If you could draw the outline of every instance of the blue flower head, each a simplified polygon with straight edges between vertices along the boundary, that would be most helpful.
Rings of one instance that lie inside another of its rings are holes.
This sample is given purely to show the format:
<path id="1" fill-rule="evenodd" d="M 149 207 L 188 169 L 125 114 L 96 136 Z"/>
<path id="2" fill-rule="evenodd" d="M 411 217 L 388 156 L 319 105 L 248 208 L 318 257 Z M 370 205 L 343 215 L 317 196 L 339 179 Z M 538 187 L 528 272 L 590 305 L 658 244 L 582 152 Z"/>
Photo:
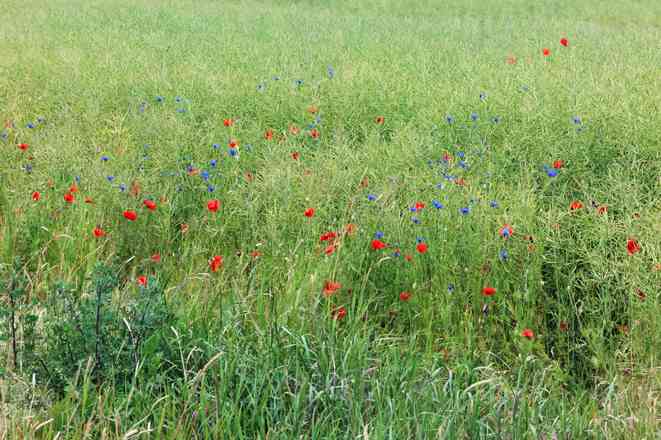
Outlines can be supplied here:
<path id="1" fill-rule="evenodd" d="M 26 126 L 27 128 L 32 129 L 35 127 L 35 124 L 31 122 L 29 122 Z"/>
<path id="2" fill-rule="evenodd" d="M 418 209 L 414 206 L 413 206 L 408 209 L 412 212 L 416 212 L 417 210 Z"/>
<path id="3" fill-rule="evenodd" d="M 210 192 L 210 193 L 215 191 L 215 187 L 213 185 L 209 184 L 208 186 L 207 184 L 207 191 Z"/>
<path id="4" fill-rule="evenodd" d="M 257 86 L 257 91 L 259 92 L 263 92 L 265 90 L 266 86 L 264 83 L 259 83 Z"/>
<path id="5" fill-rule="evenodd" d="M 220 144 L 216 143 L 212 144 L 212 146 L 215 150 L 216 149 L 220 148 Z"/>
<path id="6" fill-rule="evenodd" d="M 573 116 L 572 121 L 575 125 L 580 125 L 582 122 L 580 117 L 578 116 Z"/>
<path id="7" fill-rule="evenodd" d="M 440 201 L 436 200 L 432 200 L 432 205 L 437 209 L 443 209 L 444 207 L 444 206 Z"/>
<path id="8" fill-rule="evenodd" d="M 367 197 L 368 201 L 374 201 L 378 198 L 375 195 L 371 194 L 370 193 Z"/>
<path id="9" fill-rule="evenodd" d="M 185 113 L 186 111 L 186 109 L 184 108 L 177 108 L 176 111 L 178 113 Z"/>
<path id="10" fill-rule="evenodd" d="M 417 217 L 413 216 L 411 219 L 411 221 L 415 224 L 420 224 L 421 222 Z"/>
<path id="11" fill-rule="evenodd" d="M 479 96 L 480 100 L 482 101 L 486 100 L 487 96 L 486 93 L 482 92 L 481 92 Z"/>
<path id="12" fill-rule="evenodd" d="M 327 72 L 329 79 L 333 79 L 335 75 L 335 71 L 333 67 L 329 65 L 327 67 Z"/>
<path id="13" fill-rule="evenodd" d="M 180 96 L 176 96 L 175 99 L 176 102 L 178 103 L 182 102 L 182 98 Z"/>
<path id="14" fill-rule="evenodd" d="M 453 293 L 455 289 L 455 285 L 451 283 L 449 284 L 448 285 L 448 289 L 447 287 L 448 293 Z"/>
<path id="15" fill-rule="evenodd" d="M 123 183 L 119 185 L 119 188 L 121 192 L 125 192 L 127 188 L 126 184 Z"/>
<path id="16" fill-rule="evenodd" d="M 156 101 L 160 103 L 164 102 L 165 98 L 162 96 L 159 95 L 155 97 Z"/>
<path id="17" fill-rule="evenodd" d="M 238 152 L 235 148 L 230 148 L 229 150 L 229 154 L 232 158 L 233 157 L 237 156 Z"/>
<path id="18" fill-rule="evenodd" d="M 490 200 L 490 207 L 494 208 L 498 208 L 499 206 L 497 201 L 496 200 L 492 200 L 491 202 Z"/>
<path id="19" fill-rule="evenodd" d="M 380 239 L 384 237 L 384 233 L 381 231 L 376 231 L 376 233 L 374 235 L 375 239 Z"/>
<path id="20" fill-rule="evenodd" d="M 416 243 L 419 244 L 425 241 L 423 237 L 418 236 L 417 238 L 416 236 Z"/>
<path id="21" fill-rule="evenodd" d="M 26 164 L 24 167 L 24 169 L 27 174 L 31 174 L 33 168 L 31 164 Z"/>
<path id="22" fill-rule="evenodd" d="M 217 161 L 216 159 L 212 159 L 210 162 L 210 166 L 213 168 L 215 168 L 217 165 Z"/>
<path id="23" fill-rule="evenodd" d="M 458 153 L 457 151 L 457 156 L 462 159 L 464 159 L 465 155 L 465 152 L 461 151 L 459 151 Z"/>
<path id="24" fill-rule="evenodd" d="M 303 85 L 304 81 L 305 80 L 299 79 L 295 80 L 294 82 L 297 87 L 301 87 Z"/>
<path id="25" fill-rule="evenodd" d="M 558 175 L 558 171 L 555 169 L 550 168 L 550 169 L 547 170 L 547 175 L 552 178 L 557 176 Z"/>
<path id="26" fill-rule="evenodd" d="M 453 116 L 449 115 L 447 115 L 446 118 L 447 123 L 450 125 L 451 125 L 454 123 L 454 119 Z"/>
<path id="27" fill-rule="evenodd" d="M 108 182 L 112 183 L 114 181 L 115 177 L 116 176 L 110 175 L 105 178 L 109 181 Z"/>
<path id="28" fill-rule="evenodd" d="M 105 162 L 109 161 L 109 157 L 105 155 L 101 157 L 101 161 L 104 162 Z"/>
<path id="29" fill-rule="evenodd" d="M 203 170 L 200 175 L 201 177 L 204 181 L 208 181 L 208 180 L 210 176 L 208 171 L 207 170 Z"/>
<path id="30" fill-rule="evenodd" d="M 499 124 L 501 120 L 500 116 L 494 116 L 493 118 L 492 116 L 492 120 L 491 118 L 493 124 Z"/>
<path id="31" fill-rule="evenodd" d="M 77 184 L 80 184 L 81 180 L 81 177 L 79 176 L 75 176 L 75 178 L 74 178 Z"/>
<path id="32" fill-rule="evenodd" d="M 470 208 L 468 207 L 462 207 L 461 209 L 460 207 L 460 212 L 462 215 L 466 215 L 470 213 Z"/>
<path id="33" fill-rule="evenodd" d="M 442 183 L 437 183 L 435 187 L 440 190 L 444 189 L 444 183 L 440 182 Z"/>
<path id="34" fill-rule="evenodd" d="M 504 248 L 500 250 L 499 255 L 500 260 L 504 262 L 508 260 L 509 259 L 509 255 L 508 251 Z"/>
<path id="35" fill-rule="evenodd" d="M 477 113 L 476 112 L 472 112 L 470 116 L 470 117 L 473 122 L 477 121 L 479 117 Z"/>

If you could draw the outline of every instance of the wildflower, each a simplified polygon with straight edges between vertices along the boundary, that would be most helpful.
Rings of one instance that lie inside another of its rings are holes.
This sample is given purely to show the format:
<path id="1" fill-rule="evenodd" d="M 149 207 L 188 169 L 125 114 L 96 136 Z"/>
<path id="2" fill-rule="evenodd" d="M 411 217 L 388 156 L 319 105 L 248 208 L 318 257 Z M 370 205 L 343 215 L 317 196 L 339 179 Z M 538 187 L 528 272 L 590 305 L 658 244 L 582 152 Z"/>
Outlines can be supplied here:
<path id="1" fill-rule="evenodd" d="M 319 110 L 317 106 L 315 105 L 311 105 L 307 108 L 307 112 L 311 114 L 316 114 Z"/>
<path id="2" fill-rule="evenodd" d="M 158 253 L 154 253 L 150 258 L 152 262 L 156 263 L 160 263 L 161 261 L 161 255 Z"/>
<path id="3" fill-rule="evenodd" d="M 332 244 L 330 244 L 325 248 L 324 253 L 328 256 L 332 255 L 335 251 L 336 250 L 336 246 Z"/>
<path id="4" fill-rule="evenodd" d="M 207 202 L 207 209 L 211 212 L 217 212 L 220 206 L 220 201 L 216 199 L 212 199 Z"/>
<path id="5" fill-rule="evenodd" d="M 597 212 L 599 215 L 603 215 L 607 213 L 608 211 L 608 206 L 606 205 L 601 205 L 597 207 Z"/>
<path id="6" fill-rule="evenodd" d="M 409 292 L 405 291 L 404 291 L 400 293 L 399 297 L 400 301 L 405 302 L 406 302 L 411 298 L 411 294 Z"/>
<path id="7" fill-rule="evenodd" d="M 156 210 L 157 206 L 155 202 L 151 200 L 147 199 L 146 198 L 143 202 L 144 206 L 151 211 L 152 211 Z"/>
<path id="8" fill-rule="evenodd" d="M 569 43 L 568 39 L 566 38 L 561 38 L 560 40 L 560 44 L 565 47 L 568 47 Z"/>
<path id="9" fill-rule="evenodd" d="M 454 117 L 450 115 L 447 115 L 446 118 L 447 123 L 450 125 L 452 125 L 454 122 Z"/>
<path id="10" fill-rule="evenodd" d="M 407 262 L 411 262 L 413 258 L 413 256 L 408 254 L 404 256 L 404 258 Z"/>
<path id="11" fill-rule="evenodd" d="M 345 226 L 345 231 L 347 235 L 352 235 L 356 233 L 357 227 L 355 224 L 351 223 L 350 223 Z"/>
<path id="12" fill-rule="evenodd" d="M 384 237 L 384 233 L 381 231 L 376 231 L 374 235 L 374 238 L 379 239 L 383 238 Z"/>
<path id="13" fill-rule="evenodd" d="M 121 192 L 125 192 L 127 188 L 126 184 L 123 183 L 119 185 L 119 188 Z"/>
<path id="14" fill-rule="evenodd" d="M 105 231 L 98 226 L 93 229 L 93 234 L 96 238 L 100 238 L 104 236 L 105 236 Z"/>
<path id="15" fill-rule="evenodd" d="M 318 139 L 320 135 L 320 132 L 315 128 L 313 128 L 310 132 L 310 136 L 314 139 Z"/>
<path id="16" fill-rule="evenodd" d="M 112 183 L 114 181 L 115 177 L 116 176 L 110 175 L 109 175 L 105 178 L 109 181 L 108 182 Z"/>
<path id="17" fill-rule="evenodd" d="M 631 238 L 627 240 L 627 251 L 630 256 L 634 255 L 636 253 L 640 252 L 641 248 L 638 242 L 634 239 Z"/>
<path id="18" fill-rule="evenodd" d="M 546 48 L 545 48 L 543 49 L 542 50 L 543 56 L 547 57 L 547 55 L 548 57 L 551 53 L 550 49 Z"/>
<path id="19" fill-rule="evenodd" d="M 234 122 L 231 118 L 228 118 L 223 120 L 223 125 L 226 127 L 230 127 L 232 126 Z"/>
<path id="20" fill-rule="evenodd" d="M 558 175 L 558 171 L 555 169 L 547 169 L 547 175 L 552 178 L 557 176 Z"/>
<path id="21" fill-rule="evenodd" d="M 451 283 L 449 284 L 448 285 L 448 289 L 447 287 L 448 293 L 453 293 L 455 289 L 455 285 Z"/>
<path id="22" fill-rule="evenodd" d="M 210 166 L 213 168 L 215 168 L 217 165 L 217 161 L 216 159 L 212 159 L 210 162 Z"/>
<path id="23" fill-rule="evenodd" d="M 325 297 L 329 297 L 342 287 L 342 285 L 338 282 L 330 281 L 326 281 L 323 288 L 323 293 Z"/>
<path id="24" fill-rule="evenodd" d="M 238 151 L 235 149 L 234 148 L 230 148 L 229 151 L 229 155 L 232 157 L 236 157 L 238 155 Z"/>
<path id="25" fill-rule="evenodd" d="M 41 193 L 37 191 L 34 191 L 31 197 L 33 201 L 39 201 L 41 197 Z"/>
<path id="26" fill-rule="evenodd" d="M 559 169 L 563 168 L 564 164 L 564 161 L 562 160 L 555 160 L 553 163 L 553 168 L 555 169 Z"/>
<path id="27" fill-rule="evenodd" d="M 273 139 L 274 131 L 270 129 L 268 129 L 264 134 L 264 136 L 265 140 L 269 141 Z"/>
<path id="28" fill-rule="evenodd" d="M 183 224 L 180 224 L 180 230 L 182 234 L 183 234 L 187 233 L 189 229 L 189 225 L 185 223 L 181 223 Z"/>
<path id="29" fill-rule="evenodd" d="M 508 260 L 509 258 L 509 254 L 507 250 L 507 249 L 504 248 L 500 250 L 499 255 L 500 260 L 504 262 Z"/>
<path id="30" fill-rule="evenodd" d="M 517 63 L 517 59 L 515 56 L 511 55 L 509 55 L 506 59 L 507 64 L 514 65 Z"/>
<path id="31" fill-rule="evenodd" d="M 218 255 L 216 255 L 210 260 L 209 265 L 212 272 L 217 272 L 217 271 L 221 266 L 222 268 L 223 261 L 223 257 Z"/>
<path id="32" fill-rule="evenodd" d="M 230 139 L 228 143 L 228 145 L 230 149 L 234 149 L 238 147 L 239 145 L 239 144 L 238 140 L 234 139 Z"/>
<path id="33" fill-rule="evenodd" d="M 125 210 L 123 213 L 124 218 L 128 220 L 129 221 L 135 221 L 137 218 L 137 214 L 135 211 L 131 210 Z"/>
<path id="34" fill-rule="evenodd" d="M 436 200 L 432 200 L 432 205 L 437 209 L 443 209 L 444 207 L 444 206 L 440 201 Z"/>
<path id="35" fill-rule="evenodd" d="M 460 207 L 460 212 L 462 215 L 466 215 L 470 213 L 470 208 L 468 207 L 462 207 L 461 209 Z"/>
<path id="36" fill-rule="evenodd" d="M 304 212 L 304 216 L 308 218 L 312 218 L 314 216 L 315 212 L 314 208 L 307 208 Z"/>
<path id="37" fill-rule="evenodd" d="M 474 122 L 476 122 L 477 121 L 479 117 L 477 113 L 476 112 L 472 112 L 470 116 L 470 119 Z"/>
<path id="38" fill-rule="evenodd" d="M 484 287 L 482 290 L 482 294 L 485 296 L 493 296 L 496 292 L 496 288 L 492 287 Z"/>
<path id="39" fill-rule="evenodd" d="M 505 224 L 499 231 L 499 235 L 502 237 L 507 239 L 508 238 L 513 234 L 513 230 L 512 228 L 509 224 Z"/>
<path id="40" fill-rule="evenodd" d="M 74 184 L 70 186 L 69 191 L 71 193 L 75 193 L 79 191 L 78 187 Z"/>
<path id="41" fill-rule="evenodd" d="M 329 231 L 324 233 L 320 236 L 320 241 L 329 241 L 333 240 L 337 237 L 337 233 L 333 231 Z"/>
<path id="42" fill-rule="evenodd" d="M 416 247 L 417 251 L 422 254 L 426 253 L 428 249 L 428 245 L 426 243 L 422 242 L 423 243 L 418 243 Z"/>
<path id="43" fill-rule="evenodd" d="M 569 327 L 568 323 L 565 321 L 560 321 L 559 326 L 559 330 L 563 332 L 567 331 Z"/>
<path id="44" fill-rule="evenodd" d="M 368 194 L 367 198 L 369 202 L 370 201 L 375 201 L 377 198 L 377 196 L 373 194 Z"/>
<path id="45" fill-rule="evenodd" d="M 142 275 L 137 278 L 137 283 L 142 287 L 146 288 L 148 283 L 148 280 L 146 276 Z"/>
<path id="46" fill-rule="evenodd" d="M 65 202 L 70 204 L 74 202 L 75 198 L 75 196 L 70 192 L 68 192 L 64 194 L 64 198 Z"/>
<path id="47" fill-rule="evenodd" d="M 92 198 L 88 197 L 86 197 L 85 196 L 84 203 L 88 204 L 92 204 L 94 203 Z"/>
<path id="48" fill-rule="evenodd" d="M 570 205 L 570 209 L 571 211 L 575 211 L 583 208 L 583 206 L 582 202 L 578 201 L 573 201 Z"/>
<path id="49" fill-rule="evenodd" d="M 531 340 L 534 338 L 534 332 L 530 329 L 526 328 L 521 332 L 521 336 Z"/>
<path id="50" fill-rule="evenodd" d="M 29 144 L 25 143 L 20 143 L 19 145 L 18 143 L 18 148 L 23 151 L 25 151 L 29 148 Z"/>
<path id="51" fill-rule="evenodd" d="M 497 115 L 491 118 L 492 123 L 495 124 L 499 124 L 501 120 L 501 117 Z"/>
<path id="52" fill-rule="evenodd" d="M 381 250 L 387 247 L 387 246 L 385 243 L 378 239 L 374 239 L 371 243 L 371 248 L 376 251 L 377 250 Z"/>
<path id="53" fill-rule="evenodd" d="M 166 99 L 162 96 L 156 96 L 156 101 L 160 103 L 164 102 L 164 99 Z"/>
<path id="54" fill-rule="evenodd" d="M 289 130 L 290 134 L 291 134 L 294 136 L 298 135 L 300 132 L 300 130 L 297 126 L 292 124 L 291 126 L 290 124 Z"/>
<path id="55" fill-rule="evenodd" d="M 300 157 L 300 153 L 298 152 L 295 152 L 291 153 L 291 158 L 296 161 L 298 161 Z"/>
<path id="56" fill-rule="evenodd" d="M 375 123 L 379 125 L 380 125 L 384 124 L 385 118 L 383 116 L 379 116 L 375 118 Z"/>
<path id="57" fill-rule="evenodd" d="M 327 72 L 329 79 L 333 79 L 335 75 L 335 71 L 333 67 L 329 65 L 327 67 Z"/>
<path id="58" fill-rule="evenodd" d="M 582 122 L 580 117 L 578 116 L 573 116 L 572 121 L 575 125 L 581 125 Z"/>
<path id="59" fill-rule="evenodd" d="M 333 319 L 338 321 L 341 320 L 346 317 L 347 313 L 347 310 L 343 307 L 339 307 L 333 311 Z"/>

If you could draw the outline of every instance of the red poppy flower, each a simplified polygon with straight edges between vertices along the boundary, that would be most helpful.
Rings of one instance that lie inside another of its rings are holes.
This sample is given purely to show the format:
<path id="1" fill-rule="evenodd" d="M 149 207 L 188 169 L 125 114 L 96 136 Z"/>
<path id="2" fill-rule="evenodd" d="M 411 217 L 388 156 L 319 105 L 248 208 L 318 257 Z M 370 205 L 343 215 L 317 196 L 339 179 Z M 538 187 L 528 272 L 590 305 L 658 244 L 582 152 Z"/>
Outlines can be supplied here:
<path id="1" fill-rule="evenodd" d="M 387 247 L 387 246 L 385 243 L 378 239 L 374 239 L 371 243 L 371 248 L 374 250 L 381 250 Z"/>
<path id="2" fill-rule="evenodd" d="M 75 196 L 70 192 L 68 192 L 64 194 L 64 198 L 65 202 L 70 204 L 74 202 L 75 198 Z"/>
<path id="3" fill-rule="evenodd" d="M 542 52 L 544 56 L 549 56 L 551 53 L 550 49 L 546 48 L 545 47 L 542 51 Z"/>
<path id="4" fill-rule="evenodd" d="M 86 197 L 85 196 L 84 203 L 88 204 L 92 204 L 94 203 L 92 198 L 88 197 Z"/>
<path id="5" fill-rule="evenodd" d="M 465 186 L 466 182 L 464 178 L 462 177 L 459 178 L 455 180 L 455 184 L 461 186 Z"/>
<path id="6" fill-rule="evenodd" d="M 646 299 L 646 295 L 644 291 L 643 291 L 639 288 L 637 288 L 636 291 L 636 293 L 639 299 L 643 301 Z"/>
<path id="7" fill-rule="evenodd" d="M 452 156 L 448 153 L 446 151 L 443 155 L 443 158 L 442 158 L 444 162 L 448 162 L 452 161 Z"/>
<path id="8" fill-rule="evenodd" d="M 200 172 L 200 170 L 196 168 L 192 168 L 188 171 L 188 175 L 191 176 L 195 176 L 199 174 Z"/>
<path id="9" fill-rule="evenodd" d="M 154 253 L 150 258 L 152 262 L 156 263 L 160 263 L 161 261 L 161 255 L 158 253 Z"/>
<path id="10" fill-rule="evenodd" d="M 70 186 L 69 191 L 71 193 L 75 193 L 79 191 L 78 187 L 74 184 Z"/>
<path id="11" fill-rule="evenodd" d="M 493 296 L 496 292 L 496 288 L 492 287 L 484 287 L 482 290 L 482 294 L 485 296 Z"/>
<path id="12" fill-rule="evenodd" d="M 41 197 L 41 196 L 40 192 L 36 191 L 34 191 L 31 196 L 33 201 L 39 201 Z"/>
<path id="13" fill-rule="evenodd" d="M 332 244 L 330 245 L 329 245 L 325 248 L 324 253 L 328 256 L 332 255 L 335 251 L 336 250 L 336 246 Z"/>
<path id="14" fill-rule="evenodd" d="M 30 144 L 24 143 L 20 143 L 22 144 L 18 144 L 18 148 L 23 151 L 26 151 L 28 149 L 29 145 Z"/>
<path id="15" fill-rule="evenodd" d="M 318 139 L 320 135 L 320 132 L 315 128 L 310 131 L 310 136 L 314 139 Z"/>
<path id="16" fill-rule="evenodd" d="M 555 160 L 553 163 L 553 168 L 557 169 L 561 169 L 564 165 L 564 161 L 562 160 Z"/>
<path id="17" fill-rule="evenodd" d="M 225 127 L 229 127 L 233 125 L 234 121 L 230 118 L 228 118 L 223 120 L 223 123 Z"/>
<path id="18" fill-rule="evenodd" d="M 426 253 L 428 249 L 428 245 L 425 243 L 418 243 L 416 247 L 417 251 L 422 254 Z"/>
<path id="19" fill-rule="evenodd" d="M 324 233 L 320 236 L 320 241 L 328 241 L 333 240 L 337 237 L 337 233 L 333 231 L 329 231 Z"/>
<path id="20" fill-rule="evenodd" d="M 128 220 L 129 221 L 135 221 L 137 218 L 137 214 L 135 211 L 131 210 L 125 210 L 123 213 L 124 218 Z"/>
<path id="21" fill-rule="evenodd" d="M 507 64 L 511 65 L 515 65 L 517 63 L 517 59 L 515 56 L 511 55 L 506 58 L 506 60 Z"/>
<path id="22" fill-rule="evenodd" d="M 273 139 L 273 134 L 274 136 L 273 130 L 269 129 L 264 134 L 264 138 L 269 141 Z"/>
<path id="23" fill-rule="evenodd" d="M 583 206 L 582 202 L 578 201 L 573 201 L 570 205 L 570 210 L 573 211 L 581 209 Z"/>
<path id="24" fill-rule="evenodd" d="M 304 212 L 304 216 L 308 218 L 312 218 L 314 216 L 315 212 L 314 208 L 307 208 Z"/>
<path id="25" fill-rule="evenodd" d="M 299 161 L 300 153 L 298 152 L 293 152 L 291 155 L 292 159 L 297 161 L 298 159 Z"/>
<path id="26" fill-rule="evenodd" d="M 336 320 L 341 320 L 346 317 L 347 313 L 347 310 L 343 307 L 339 307 L 333 311 L 333 319 Z"/>
<path id="27" fill-rule="evenodd" d="M 342 287 L 340 283 L 332 281 L 326 281 L 324 285 L 323 292 L 323 293 L 325 297 L 329 297 L 330 296 Z"/>
<path id="28" fill-rule="evenodd" d="M 559 326 L 559 330 L 563 332 L 567 331 L 569 327 L 567 322 L 565 321 L 560 321 Z"/>
<path id="29" fill-rule="evenodd" d="M 239 144 L 238 140 L 234 139 L 230 139 L 228 143 L 229 148 L 231 148 L 233 149 L 238 147 L 239 145 Z"/>
<path id="30" fill-rule="evenodd" d="M 189 229 L 189 225 L 185 223 L 181 223 L 183 224 L 180 224 L 180 230 L 182 234 L 183 234 L 187 233 Z"/>
<path id="31" fill-rule="evenodd" d="M 318 107 L 314 105 L 310 105 L 307 109 L 308 112 L 312 114 L 314 114 L 318 112 Z"/>
<path id="32" fill-rule="evenodd" d="M 157 209 L 157 206 L 155 202 L 149 199 L 145 199 L 143 202 L 144 206 L 151 211 L 153 211 Z"/>
<path id="33" fill-rule="evenodd" d="M 627 242 L 627 251 L 630 256 L 635 254 L 636 253 L 640 252 L 641 248 L 637 241 L 634 239 L 628 239 Z"/>
<path id="34" fill-rule="evenodd" d="M 426 205 L 424 203 L 420 202 L 416 202 L 415 207 L 417 212 L 425 208 Z"/>
<path id="35" fill-rule="evenodd" d="M 404 256 L 404 258 L 407 262 L 411 262 L 413 258 L 413 256 L 407 254 L 407 255 Z"/>
<path id="36" fill-rule="evenodd" d="M 145 287 L 147 287 L 148 280 L 146 276 L 142 275 L 137 278 L 137 282 L 140 286 Z"/>
<path id="37" fill-rule="evenodd" d="M 259 251 L 255 250 L 251 252 L 250 255 L 253 258 L 257 258 L 262 256 L 263 254 Z"/>
<path id="38" fill-rule="evenodd" d="M 375 118 L 375 120 L 376 124 L 381 125 L 384 123 L 385 119 L 383 116 L 379 116 Z"/>
<path id="39" fill-rule="evenodd" d="M 300 129 L 295 125 L 290 125 L 289 130 L 290 133 L 295 136 L 299 134 L 300 133 Z"/>
<path id="40" fill-rule="evenodd" d="M 405 291 L 404 291 L 400 293 L 399 297 L 400 301 L 406 302 L 407 301 L 410 299 L 411 295 L 409 292 Z"/>
<path id="41" fill-rule="evenodd" d="M 105 236 L 105 231 L 98 226 L 96 227 L 95 227 L 93 231 L 93 235 L 97 238 L 101 238 L 101 237 Z"/>
<path id="42" fill-rule="evenodd" d="M 212 199 L 214 200 L 209 200 L 207 204 L 207 209 L 211 212 L 217 212 L 220 206 L 220 201 L 216 199 Z"/>
<path id="43" fill-rule="evenodd" d="M 521 336 L 531 340 L 534 338 L 534 332 L 530 329 L 526 328 L 521 332 Z"/>
<path id="44" fill-rule="evenodd" d="M 222 268 L 223 261 L 223 257 L 217 255 L 212 258 L 209 263 L 210 268 L 212 272 L 216 272 L 221 266 Z"/>
<path id="45" fill-rule="evenodd" d="M 560 40 L 560 44 L 565 47 L 568 47 L 569 43 L 568 39 L 566 38 L 561 38 Z"/>
<path id="46" fill-rule="evenodd" d="M 345 226 L 345 231 L 347 235 L 352 235 L 356 233 L 357 227 L 355 224 L 351 223 L 350 223 Z"/>
<path id="47" fill-rule="evenodd" d="M 608 211 L 608 206 L 606 205 L 601 205 L 597 207 L 597 211 L 599 215 L 603 215 L 607 213 Z"/>

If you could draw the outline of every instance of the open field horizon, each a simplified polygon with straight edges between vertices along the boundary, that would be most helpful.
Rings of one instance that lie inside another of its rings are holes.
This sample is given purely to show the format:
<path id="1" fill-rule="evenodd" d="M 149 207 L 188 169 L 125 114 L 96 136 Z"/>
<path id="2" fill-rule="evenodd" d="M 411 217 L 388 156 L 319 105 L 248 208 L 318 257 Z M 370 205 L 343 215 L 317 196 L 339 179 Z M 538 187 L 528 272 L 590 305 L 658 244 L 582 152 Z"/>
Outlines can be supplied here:
<path id="1" fill-rule="evenodd" d="M 1 9 L 0 41 L 0 311 L 0 438 L 362 438 L 654 439 L 659 437 L 661 236 L 661 3 L 653 1 L 403 1 L 65 1 L 7 0 Z"/>

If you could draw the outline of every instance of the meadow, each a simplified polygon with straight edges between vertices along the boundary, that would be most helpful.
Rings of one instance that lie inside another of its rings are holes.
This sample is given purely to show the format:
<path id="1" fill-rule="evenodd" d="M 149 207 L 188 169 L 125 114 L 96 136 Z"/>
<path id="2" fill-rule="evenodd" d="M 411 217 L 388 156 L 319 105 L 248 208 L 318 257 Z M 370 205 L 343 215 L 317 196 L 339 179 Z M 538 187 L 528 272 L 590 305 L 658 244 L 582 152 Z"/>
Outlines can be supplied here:
<path id="1" fill-rule="evenodd" d="M 218 439 L 652 439 L 660 437 L 661 349 L 661 3 L 653 0 L 581 1 L 302 0 L 298 1 L 4 0 L 0 14 L 0 276 L 0 439 Z"/>

